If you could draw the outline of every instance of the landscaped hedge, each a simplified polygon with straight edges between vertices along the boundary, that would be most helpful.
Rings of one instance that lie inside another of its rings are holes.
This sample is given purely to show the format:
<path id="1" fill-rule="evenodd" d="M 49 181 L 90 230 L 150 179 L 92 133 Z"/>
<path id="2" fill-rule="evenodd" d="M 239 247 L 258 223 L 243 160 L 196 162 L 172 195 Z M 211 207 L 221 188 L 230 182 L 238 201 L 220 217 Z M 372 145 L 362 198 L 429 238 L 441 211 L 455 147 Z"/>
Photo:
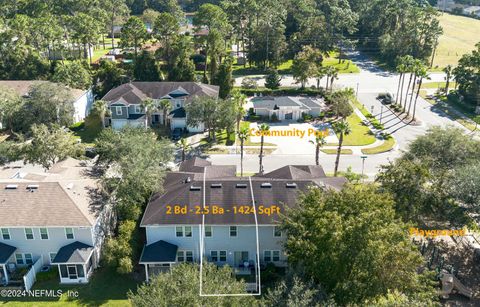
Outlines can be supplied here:
<path id="1" fill-rule="evenodd" d="M 265 88 L 249 89 L 240 88 L 240 92 L 248 96 L 252 96 L 261 94 L 264 96 L 294 96 L 298 95 L 317 96 L 324 96 L 324 91 L 320 89 L 321 90 L 309 88 L 302 89 L 298 88 L 282 88 L 274 90 L 269 89 Z"/>

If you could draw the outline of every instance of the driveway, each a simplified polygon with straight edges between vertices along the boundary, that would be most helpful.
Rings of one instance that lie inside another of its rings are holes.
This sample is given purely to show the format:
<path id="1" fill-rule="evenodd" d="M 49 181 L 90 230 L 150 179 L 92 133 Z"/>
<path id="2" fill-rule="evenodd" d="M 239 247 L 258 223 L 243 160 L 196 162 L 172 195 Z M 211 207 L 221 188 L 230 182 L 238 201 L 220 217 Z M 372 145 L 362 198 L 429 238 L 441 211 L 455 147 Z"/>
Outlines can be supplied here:
<path id="1" fill-rule="evenodd" d="M 295 133 L 295 136 L 265 136 L 264 141 L 268 143 L 272 143 L 277 145 L 277 149 L 273 154 L 282 154 L 301 155 L 315 153 L 315 145 L 309 142 L 315 140 L 315 136 L 312 132 L 325 127 L 315 126 L 309 123 L 302 123 L 282 121 L 284 122 L 269 124 L 270 132 L 277 131 L 285 134 L 288 132 Z M 328 125 L 327 130 L 329 134 L 326 138 L 327 143 L 338 143 L 338 138 Z M 251 142 L 261 142 L 261 136 L 251 136 Z M 258 126 L 257 123 L 251 123 L 250 128 L 256 131 Z M 312 134 L 309 136 L 309 132 Z"/>

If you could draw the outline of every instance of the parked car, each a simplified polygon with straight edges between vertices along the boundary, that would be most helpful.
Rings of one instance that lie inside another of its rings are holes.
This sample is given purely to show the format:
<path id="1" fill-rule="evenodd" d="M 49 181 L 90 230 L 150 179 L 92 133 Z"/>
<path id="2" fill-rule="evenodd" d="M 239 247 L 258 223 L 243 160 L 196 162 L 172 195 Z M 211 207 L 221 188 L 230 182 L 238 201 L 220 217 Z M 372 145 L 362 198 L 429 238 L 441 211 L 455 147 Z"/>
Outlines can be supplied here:
<path id="1" fill-rule="evenodd" d="M 172 131 L 171 135 L 171 139 L 175 141 L 179 140 L 181 138 L 182 134 L 182 132 L 183 132 L 181 128 L 176 128 Z"/>
<path id="2" fill-rule="evenodd" d="M 394 102 L 393 95 L 389 93 L 380 93 L 376 98 L 382 102 L 382 104 L 386 104 L 386 105 L 390 104 Z"/>

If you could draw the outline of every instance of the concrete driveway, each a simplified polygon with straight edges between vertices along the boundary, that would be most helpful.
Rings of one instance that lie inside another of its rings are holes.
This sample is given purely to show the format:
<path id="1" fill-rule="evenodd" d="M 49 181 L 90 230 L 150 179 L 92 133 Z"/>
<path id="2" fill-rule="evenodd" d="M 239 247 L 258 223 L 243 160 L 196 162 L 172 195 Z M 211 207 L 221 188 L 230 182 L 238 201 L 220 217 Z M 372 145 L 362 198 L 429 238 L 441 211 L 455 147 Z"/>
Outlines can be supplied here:
<path id="1" fill-rule="evenodd" d="M 264 141 L 268 143 L 272 143 L 277 145 L 277 149 L 273 154 L 284 154 L 301 155 L 314 153 L 315 149 L 315 145 L 309 142 L 310 140 L 315 141 L 315 135 L 311 132 L 320 129 L 326 129 L 330 135 L 326 137 L 327 143 L 337 143 L 338 139 L 334 132 L 330 128 L 330 126 L 323 126 L 317 125 L 315 126 L 309 123 L 301 123 L 282 121 L 284 122 L 269 124 L 271 132 L 276 131 L 280 133 L 290 131 L 296 134 L 296 136 L 265 136 Z M 261 137 L 259 136 L 251 136 L 251 142 L 261 142 Z M 257 123 L 251 123 L 250 128 L 256 131 L 258 127 Z M 309 132 L 312 134 L 309 136 Z"/>

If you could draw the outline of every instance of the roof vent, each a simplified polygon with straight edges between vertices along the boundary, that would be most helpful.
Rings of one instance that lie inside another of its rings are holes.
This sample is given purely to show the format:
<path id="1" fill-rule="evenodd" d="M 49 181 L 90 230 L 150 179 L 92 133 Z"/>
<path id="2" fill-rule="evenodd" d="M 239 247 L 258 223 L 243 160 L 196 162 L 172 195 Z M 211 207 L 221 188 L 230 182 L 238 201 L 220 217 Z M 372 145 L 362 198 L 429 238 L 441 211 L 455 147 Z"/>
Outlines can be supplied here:
<path id="1" fill-rule="evenodd" d="M 66 187 L 68 190 L 72 190 L 74 186 L 74 184 L 72 183 L 68 183 L 66 186 Z"/>
<path id="2" fill-rule="evenodd" d="M 261 186 L 261 188 L 271 188 L 272 186 L 272 184 L 268 182 L 264 183 L 262 183 Z"/>
<path id="3" fill-rule="evenodd" d="M 297 184 L 295 183 L 286 183 L 286 188 L 296 188 L 297 186 Z"/>
<path id="4" fill-rule="evenodd" d="M 247 184 L 245 183 L 237 183 L 236 186 L 236 188 L 247 188 Z"/>
<path id="5" fill-rule="evenodd" d="M 5 186 L 5 189 L 10 189 L 14 190 L 12 189 L 17 189 L 18 185 L 14 184 L 9 184 Z"/>
<path id="6" fill-rule="evenodd" d="M 190 183 L 191 181 L 191 177 L 187 177 L 185 180 L 185 183 Z"/>
<path id="7" fill-rule="evenodd" d="M 201 187 L 197 186 L 193 186 L 193 184 L 190 188 L 190 191 L 200 191 L 201 189 Z"/>
<path id="8" fill-rule="evenodd" d="M 211 186 L 211 188 L 222 188 L 222 184 L 220 183 L 212 183 Z"/>
<path id="9" fill-rule="evenodd" d="M 39 187 L 39 185 L 27 185 L 26 189 L 32 190 L 40 188 Z"/>

